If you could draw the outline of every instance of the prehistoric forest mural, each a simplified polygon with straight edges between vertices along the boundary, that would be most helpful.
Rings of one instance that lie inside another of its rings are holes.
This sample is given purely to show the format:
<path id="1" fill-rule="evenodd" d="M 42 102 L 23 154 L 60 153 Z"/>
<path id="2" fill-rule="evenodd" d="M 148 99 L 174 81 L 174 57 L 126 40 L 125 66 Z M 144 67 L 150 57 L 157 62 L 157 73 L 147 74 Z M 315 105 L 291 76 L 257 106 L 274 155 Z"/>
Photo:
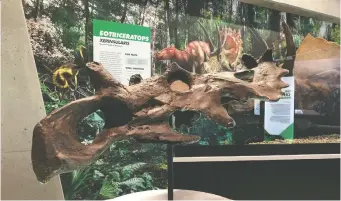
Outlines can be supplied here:
<path id="1" fill-rule="evenodd" d="M 296 89 L 295 99 L 297 108 L 314 110 L 325 116 L 329 124 L 339 125 L 340 63 L 340 25 L 243 3 L 237 0 L 24 0 L 22 1 L 44 101 L 47 114 L 74 101 L 95 95 L 96 85 L 91 85 L 91 77 L 86 69 L 86 63 L 93 62 L 92 45 L 93 19 L 133 24 L 150 27 L 152 36 L 152 76 L 158 76 L 166 74 L 167 67 L 174 62 L 188 71 L 199 75 L 209 73 L 229 72 L 234 74 L 248 69 L 262 60 L 267 49 L 272 49 L 272 59 L 278 67 L 288 69 L 290 73 L 295 75 Z M 65 199 L 111 199 L 129 193 L 152 189 L 167 189 L 167 172 L 166 145 L 157 143 L 140 143 L 134 139 L 124 139 L 112 143 L 99 158 L 86 167 L 61 175 Z M 263 132 L 258 119 L 253 117 L 253 101 L 230 98 L 225 108 L 236 123 L 236 127 L 231 130 L 201 113 L 189 114 L 191 126 L 182 125 L 174 125 L 173 129 L 185 134 L 200 136 L 202 138 L 194 145 L 225 145 L 239 143 L 244 144 L 262 142 Z M 105 115 L 102 111 L 97 110 L 79 121 L 77 131 L 81 144 L 91 144 L 104 129 Z M 137 75 L 130 80 L 131 89 L 143 79 Z M 330 140 L 319 136 L 325 133 L 316 133 L 321 142 L 326 143 Z M 248 80 L 250 75 L 238 73 L 240 79 Z M 339 141 L 339 136 L 332 135 L 330 139 Z"/>

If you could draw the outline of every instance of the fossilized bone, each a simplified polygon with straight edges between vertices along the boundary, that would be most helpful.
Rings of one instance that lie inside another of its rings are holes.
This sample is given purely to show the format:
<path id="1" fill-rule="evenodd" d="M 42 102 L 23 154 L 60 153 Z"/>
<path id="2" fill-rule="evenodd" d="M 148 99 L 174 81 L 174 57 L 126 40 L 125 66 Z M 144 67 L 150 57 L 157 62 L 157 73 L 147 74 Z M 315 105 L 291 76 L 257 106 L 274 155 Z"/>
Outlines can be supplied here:
<path id="1" fill-rule="evenodd" d="M 105 70 L 101 64 L 94 62 L 86 64 L 91 81 L 96 91 L 96 95 L 74 101 L 54 111 L 39 122 L 34 128 L 32 146 L 32 159 L 33 169 L 38 180 L 43 183 L 48 182 L 55 175 L 71 171 L 91 163 L 97 159 L 114 141 L 126 138 L 133 138 L 140 142 L 169 143 L 193 143 L 198 141 L 201 137 L 190 135 L 184 135 L 173 130 L 169 125 L 169 116 L 176 111 L 183 110 L 196 111 L 202 113 L 212 120 L 228 128 L 234 127 L 235 123 L 222 105 L 233 99 L 244 101 L 252 98 L 276 101 L 280 98 L 280 89 L 289 86 L 280 80 L 289 71 L 277 67 L 272 63 L 272 50 L 267 50 L 258 62 L 248 55 L 244 55 L 242 59 L 250 69 L 238 72 L 225 72 L 213 74 L 194 75 L 181 68 L 175 63 L 171 64 L 163 75 L 144 79 L 141 83 L 129 86 L 124 86 L 118 82 Z M 100 109 L 104 113 L 105 121 L 104 130 L 97 135 L 92 144 L 84 145 L 77 138 L 77 125 L 84 117 Z"/>

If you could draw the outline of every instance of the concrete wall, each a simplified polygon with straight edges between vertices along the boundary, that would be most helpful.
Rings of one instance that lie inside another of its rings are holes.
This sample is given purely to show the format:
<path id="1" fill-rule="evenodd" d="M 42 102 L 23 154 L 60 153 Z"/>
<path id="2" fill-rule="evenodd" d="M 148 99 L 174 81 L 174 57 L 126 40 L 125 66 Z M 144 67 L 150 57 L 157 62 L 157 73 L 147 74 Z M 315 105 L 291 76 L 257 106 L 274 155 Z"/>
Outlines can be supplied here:
<path id="1" fill-rule="evenodd" d="M 21 0 L 2 0 L 1 3 L 1 31 L 1 54 L 2 58 L 1 69 L 1 164 L 1 200 L 22 200 L 26 199 L 33 200 L 52 200 L 56 199 L 60 200 L 64 199 L 59 177 L 56 177 L 47 184 L 40 184 L 36 179 L 31 164 L 31 148 L 32 130 L 36 123 L 45 116 L 45 111 L 36 68 L 32 52 Z"/>
<path id="2" fill-rule="evenodd" d="M 285 12 L 296 14 L 302 16 L 310 17 L 324 21 L 340 24 L 340 0 L 239 0 L 242 2 L 247 3 L 278 10 Z"/>

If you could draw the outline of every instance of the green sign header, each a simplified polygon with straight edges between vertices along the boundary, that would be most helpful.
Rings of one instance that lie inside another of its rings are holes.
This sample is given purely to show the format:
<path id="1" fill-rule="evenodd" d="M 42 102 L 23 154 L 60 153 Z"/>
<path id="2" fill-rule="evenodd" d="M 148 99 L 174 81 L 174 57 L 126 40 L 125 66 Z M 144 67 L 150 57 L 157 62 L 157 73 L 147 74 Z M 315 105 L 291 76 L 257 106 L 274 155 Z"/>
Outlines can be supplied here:
<path id="1" fill-rule="evenodd" d="M 111 38 L 128 40 L 135 41 L 146 42 L 150 42 L 151 40 L 151 35 L 150 28 L 136 25 L 120 23 L 107 21 L 99 20 L 93 20 L 93 36 Z"/>

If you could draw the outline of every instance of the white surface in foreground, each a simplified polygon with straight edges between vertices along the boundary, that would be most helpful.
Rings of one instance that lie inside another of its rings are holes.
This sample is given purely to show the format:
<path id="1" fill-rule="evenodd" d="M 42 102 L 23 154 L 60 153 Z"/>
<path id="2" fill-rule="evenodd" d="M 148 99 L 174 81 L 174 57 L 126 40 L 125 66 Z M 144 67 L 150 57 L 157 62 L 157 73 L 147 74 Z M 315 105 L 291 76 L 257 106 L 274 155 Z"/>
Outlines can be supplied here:
<path id="1" fill-rule="evenodd" d="M 173 158 L 173 162 L 210 162 L 229 161 L 258 161 L 279 160 L 294 160 L 315 159 L 336 159 L 340 158 L 340 154 L 308 154 L 306 155 L 276 155 L 256 156 L 218 156 L 198 157 L 175 157 Z"/>
<path id="2" fill-rule="evenodd" d="M 118 197 L 119 198 L 109 199 L 112 201 L 117 201 L 148 200 L 168 200 L 168 190 L 166 189 L 162 189 L 158 190 L 152 190 L 134 193 Z M 172 200 L 231 200 L 226 198 L 220 196 L 208 193 L 198 191 L 188 190 L 174 189 L 174 199 Z"/>

